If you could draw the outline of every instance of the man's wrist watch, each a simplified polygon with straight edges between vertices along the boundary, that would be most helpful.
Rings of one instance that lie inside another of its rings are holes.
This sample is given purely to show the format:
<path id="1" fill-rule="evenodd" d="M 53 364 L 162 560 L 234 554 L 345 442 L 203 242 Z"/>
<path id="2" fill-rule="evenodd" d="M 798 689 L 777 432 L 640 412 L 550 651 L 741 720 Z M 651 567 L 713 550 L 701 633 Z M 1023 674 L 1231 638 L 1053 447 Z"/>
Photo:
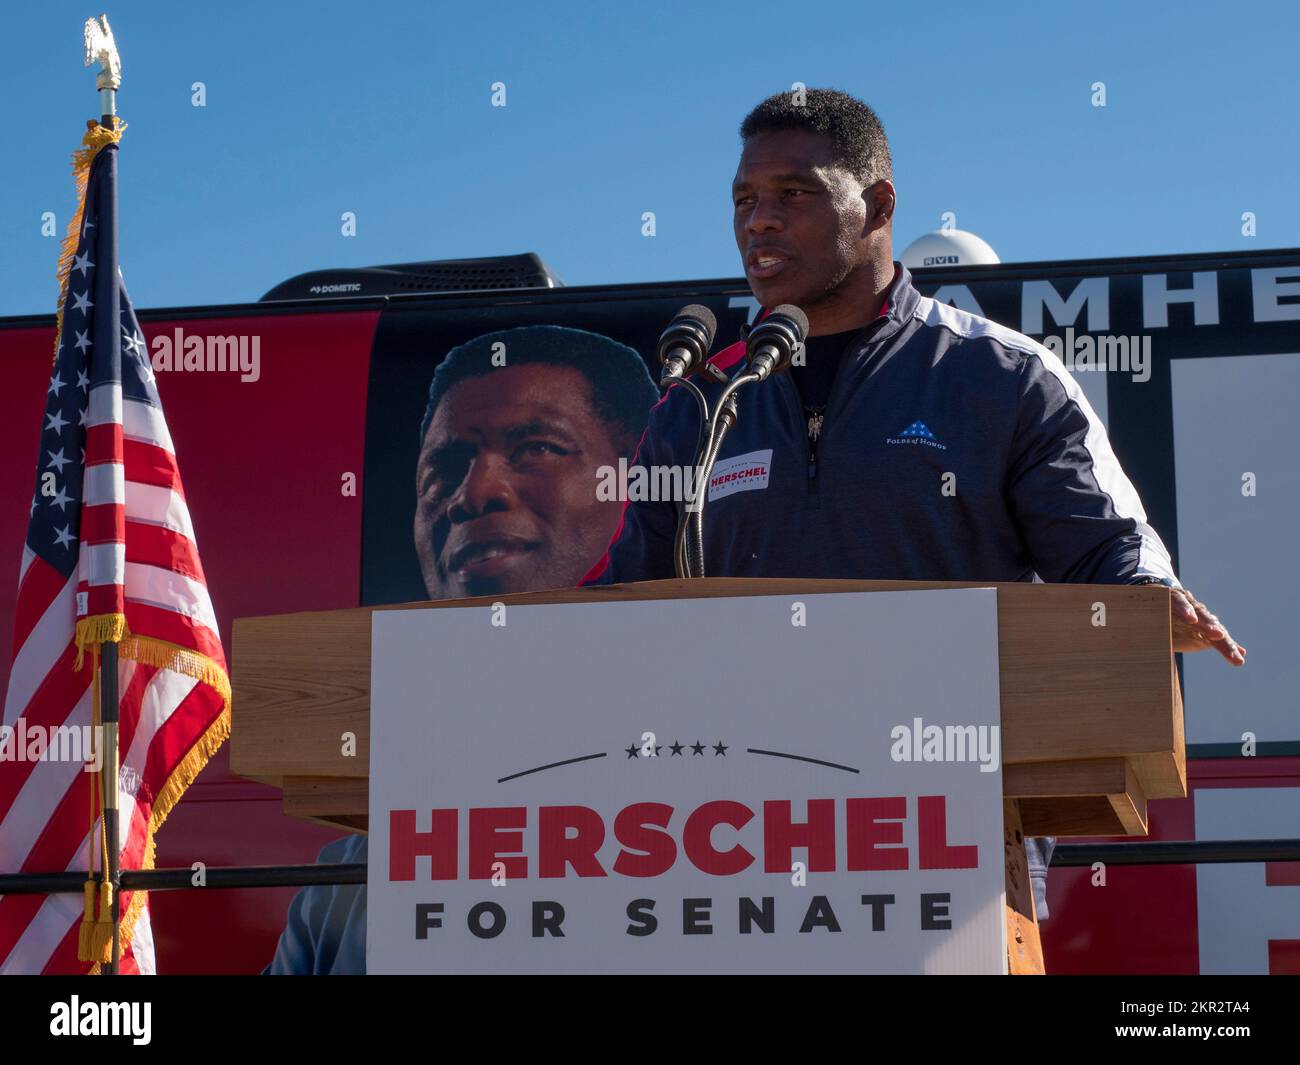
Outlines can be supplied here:
<path id="1" fill-rule="evenodd" d="M 1132 585 L 1146 585 L 1159 584 L 1175 590 L 1180 589 L 1181 586 L 1176 582 L 1168 578 L 1154 575 L 1142 575 L 1129 582 Z"/>

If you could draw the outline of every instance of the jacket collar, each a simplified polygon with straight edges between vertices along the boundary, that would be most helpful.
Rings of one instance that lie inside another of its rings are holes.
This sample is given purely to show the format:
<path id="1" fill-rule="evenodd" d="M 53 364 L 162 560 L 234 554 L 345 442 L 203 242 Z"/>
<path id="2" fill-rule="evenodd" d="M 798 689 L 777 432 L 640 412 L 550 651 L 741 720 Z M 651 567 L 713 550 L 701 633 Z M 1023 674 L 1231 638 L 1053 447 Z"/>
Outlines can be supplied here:
<path id="1" fill-rule="evenodd" d="M 920 298 L 909 270 L 900 261 L 894 261 L 894 276 L 887 289 L 885 299 L 878 317 L 865 325 L 862 330 L 873 330 L 872 341 L 893 333 L 915 313 Z M 755 321 L 762 321 L 772 310 L 764 307 Z"/>
<path id="2" fill-rule="evenodd" d="M 909 320 L 915 313 L 921 297 L 914 285 L 911 273 L 901 262 L 895 261 L 895 277 L 890 287 L 882 317 L 887 317 L 895 329 Z"/>
<path id="3" fill-rule="evenodd" d="M 886 297 L 879 316 L 863 327 L 855 341 L 868 340 L 874 345 L 894 335 L 915 313 L 920 297 L 914 286 L 910 272 L 901 262 L 894 261 L 894 277 L 886 293 Z"/>
<path id="4" fill-rule="evenodd" d="M 893 335 L 914 315 L 921 296 L 914 286 L 911 272 L 900 262 L 894 261 L 895 272 L 879 316 L 859 330 L 854 343 L 868 339 L 873 346 Z M 738 371 L 746 349 L 745 338 L 750 327 L 746 326 L 742 330 L 741 339 L 714 355 L 710 361 L 726 372 Z M 762 308 L 754 322 L 761 321 L 771 312 L 772 308 Z"/>

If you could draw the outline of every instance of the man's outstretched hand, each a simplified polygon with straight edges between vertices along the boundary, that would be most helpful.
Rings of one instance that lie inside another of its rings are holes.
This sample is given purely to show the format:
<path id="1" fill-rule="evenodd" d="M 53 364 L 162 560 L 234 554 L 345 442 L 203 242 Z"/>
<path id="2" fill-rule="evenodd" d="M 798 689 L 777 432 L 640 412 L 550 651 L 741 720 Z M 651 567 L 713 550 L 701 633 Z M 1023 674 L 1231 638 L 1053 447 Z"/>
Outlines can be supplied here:
<path id="1" fill-rule="evenodd" d="M 1244 665 L 1247 650 L 1235 642 L 1226 628 L 1209 608 L 1186 589 L 1171 589 L 1171 607 L 1173 650 L 1177 652 L 1196 652 L 1211 649 L 1217 650 L 1227 661 L 1236 666 Z"/>

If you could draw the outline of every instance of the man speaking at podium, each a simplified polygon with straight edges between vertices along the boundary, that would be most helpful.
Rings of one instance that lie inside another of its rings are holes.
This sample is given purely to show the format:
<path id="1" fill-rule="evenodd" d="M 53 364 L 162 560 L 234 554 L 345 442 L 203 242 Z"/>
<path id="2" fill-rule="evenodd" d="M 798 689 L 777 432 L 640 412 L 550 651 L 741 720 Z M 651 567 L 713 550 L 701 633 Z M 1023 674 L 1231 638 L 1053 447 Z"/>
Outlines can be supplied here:
<path id="1" fill-rule="evenodd" d="M 810 323 L 804 364 L 741 392 L 739 420 L 724 441 L 705 500 L 705 574 L 714 576 L 1165 584 L 1170 587 L 1175 651 L 1214 649 L 1236 666 L 1246 655 L 1210 610 L 1179 585 L 1165 548 L 1109 445 L 1105 429 L 1057 356 L 1025 335 L 921 296 L 891 252 L 895 195 L 887 137 L 873 109 L 841 91 L 803 90 L 765 99 L 742 122 L 743 149 L 732 188 L 735 237 L 753 294 L 766 309 L 790 303 L 804 310 Z M 677 502 L 639 500 L 628 505 L 609 549 L 582 583 L 620 583 L 673 577 Z M 652 413 L 634 463 L 647 468 L 693 466 L 699 430 L 698 407 L 685 388 L 670 388 Z M 1045 878 L 1054 840 L 1031 841 L 1028 850 L 1039 917 L 1047 917 Z M 745 370 L 743 341 L 710 360 L 730 378 Z M 722 386 L 703 377 L 696 379 L 713 406 Z"/>

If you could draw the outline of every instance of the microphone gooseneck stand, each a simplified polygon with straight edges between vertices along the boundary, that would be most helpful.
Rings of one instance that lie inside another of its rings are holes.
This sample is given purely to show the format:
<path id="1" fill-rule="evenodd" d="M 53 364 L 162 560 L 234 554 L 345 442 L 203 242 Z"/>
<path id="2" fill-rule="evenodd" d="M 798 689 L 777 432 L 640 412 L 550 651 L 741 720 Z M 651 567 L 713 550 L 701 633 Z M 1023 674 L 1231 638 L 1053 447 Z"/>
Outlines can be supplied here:
<path id="1" fill-rule="evenodd" d="M 705 577 L 704 558 L 703 519 L 709 481 L 725 435 L 738 421 L 738 403 L 736 394 L 741 386 L 763 379 L 758 373 L 746 372 L 728 384 L 719 400 L 713 418 L 707 422 L 708 433 L 703 452 L 698 447 L 693 468 L 697 471 L 692 501 L 684 508 L 679 520 L 679 536 L 687 545 L 683 552 L 687 565 L 684 572 L 679 569 L 678 577 Z M 684 533 L 689 526 L 694 536 Z"/>
<path id="2" fill-rule="evenodd" d="M 684 379 L 677 381 L 690 389 L 700 409 L 701 421 L 693 465 L 695 471 L 694 490 L 680 512 L 675 542 L 675 570 L 678 577 L 705 577 L 703 519 L 709 484 L 724 438 L 738 420 L 738 391 L 747 385 L 763 381 L 773 373 L 787 367 L 808 333 L 808 321 L 803 312 L 793 305 L 783 305 L 775 310 L 748 337 L 749 369 L 725 385 L 711 417 L 707 399 L 693 383 Z"/>
<path id="3" fill-rule="evenodd" d="M 698 478 L 693 487 L 692 500 L 684 501 L 683 509 L 679 512 L 674 544 L 674 566 L 676 577 L 690 577 L 691 561 L 687 540 L 690 529 L 690 515 L 694 497 L 699 491 Z M 701 448 L 707 444 L 705 429 L 711 430 L 709 407 L 706 397 L 694 383 L 684 378 L 679 378 L 674 383 L 688 389 L 695 398 L 700 415 L 700 428 L 697 434 L 697 441 L 691 470 L 698 470 Z"/>
<path id="4" fill-rule="evenodd" d="M 717 380 L 725 381 L 725 375 L 707 362 L 708 354 L 716 334 L 716 317 L 707 307 L 693 303 L 679 311 L 660 337 L 656 350 L 663 369 L 659 384 L 665 392 L 674 384 L 680 384 L 687 388 L 695 398 L 700 414 L 700 428 L 697 437 L 694 459 L 698 465 L 705 427 L 709 428 L 709 441 L 713 434 L 707 399 L 696 385 L 687 379 L 689 375 L 698 371 L 707 372 Z M 674 545 L 674 568 L 678 577 L 689 574 L 691 562 L 687 541 L 690 528 L 683 513 L 679 519 Z M 689 483 L 684 485 L 689 496 L 693 496 Z M 688 512 L 691 500 L 686 499 Z"/>

